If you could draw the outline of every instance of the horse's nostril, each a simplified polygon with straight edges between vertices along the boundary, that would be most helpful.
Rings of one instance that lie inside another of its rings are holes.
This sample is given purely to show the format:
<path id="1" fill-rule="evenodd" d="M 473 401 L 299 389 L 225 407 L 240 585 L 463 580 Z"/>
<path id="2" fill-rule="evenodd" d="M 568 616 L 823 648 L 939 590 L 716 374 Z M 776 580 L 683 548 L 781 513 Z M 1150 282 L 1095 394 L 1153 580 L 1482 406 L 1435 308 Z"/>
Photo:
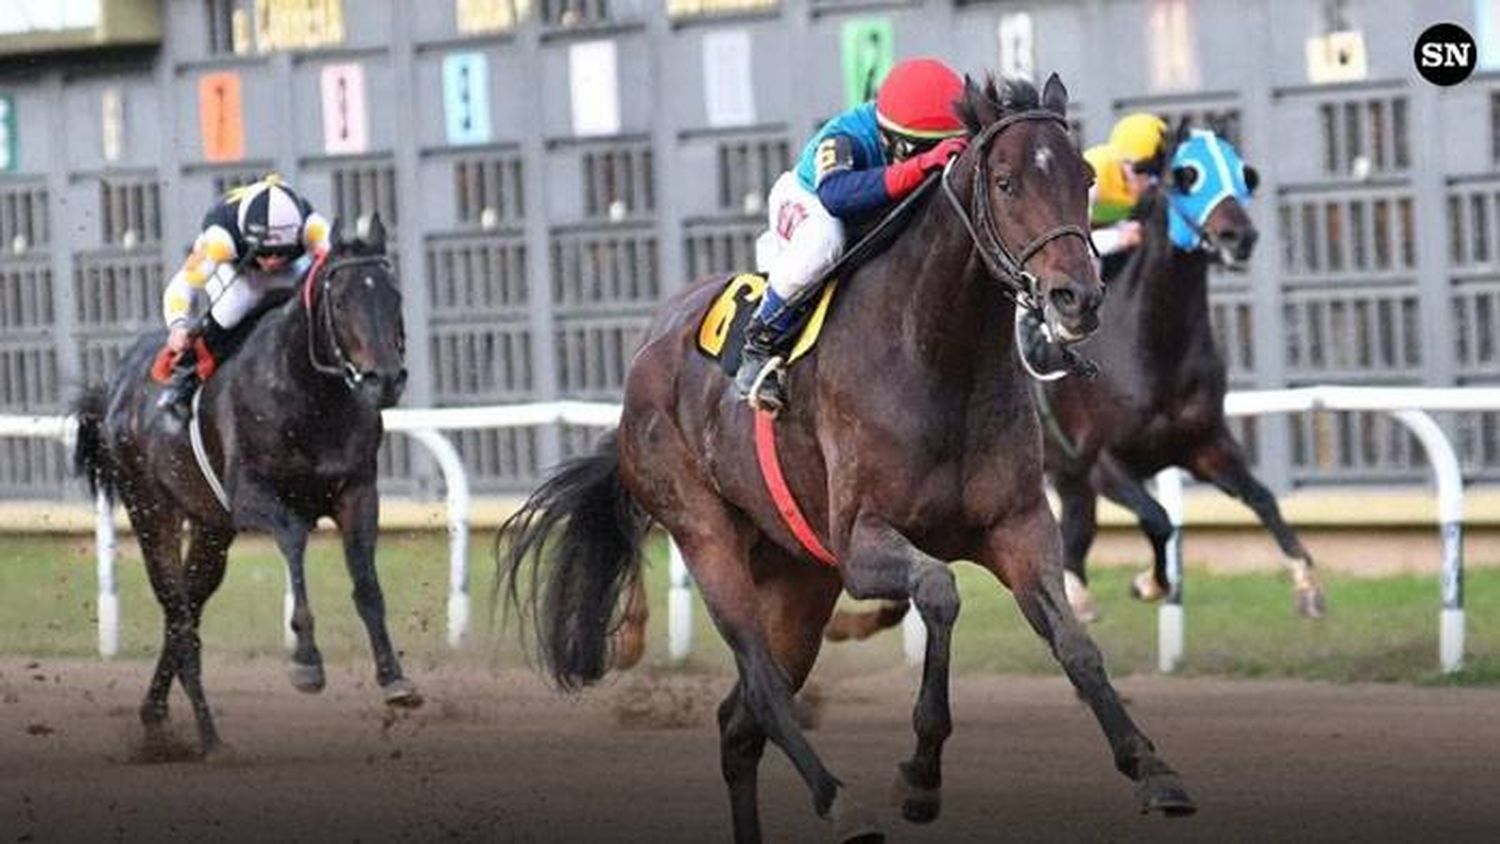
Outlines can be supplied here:
<path id="1" fill-rule="evenodd" d="M 1065 313 L 1071 313 L 1077 306 L 1077 296 L 1070 288 L 1059 288 L 1051 292 L 1050 295 L 1054 308 Z"/>

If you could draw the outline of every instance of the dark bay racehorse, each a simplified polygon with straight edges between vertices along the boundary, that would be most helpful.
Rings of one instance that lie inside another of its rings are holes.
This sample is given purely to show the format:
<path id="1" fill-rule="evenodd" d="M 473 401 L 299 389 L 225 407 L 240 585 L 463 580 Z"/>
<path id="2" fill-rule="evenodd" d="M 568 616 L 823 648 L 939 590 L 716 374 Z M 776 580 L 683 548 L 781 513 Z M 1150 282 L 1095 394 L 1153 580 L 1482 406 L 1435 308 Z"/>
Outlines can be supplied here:
<path id="1" fill-rule="evenodd" d="M 1046 466 L 1062 504 L 1061 522 L 1067 568 L 1086 583 L 1085 558 L 1096 534 L 1095 501 L 1102 494 L 1135 514 L 1154 551 L 1153 568 L 1136 578 L 1131 591 L 1150 601 L 1167 594 L 1167 545 L 1174 530 L 1166 512 L 1144 488 L 1143 482 L 1166 467 L 1181 467 L 1247 504 L 1276 538 L 1292 576 L 1295 609 L 1305 616 L 1320 617 L 1324 604 L 1311 557 L 1280 513 L 1275 497 L 1250 473 L 1244 452 L 1227 427 L 1223 409 L 1227 383 L 1225 362 L 1213 339 L 1209 308 L 1208 271 L 1215 261 L 1239 271 L 1250 258 L 1258 235 L 1246 209 L 1258 178 L 1228 142 L 1206 129 L 1193 130 L 1183 123 L 1162 184 L 1143 205 L 1144 242 L 1115 278 L 1105 279 L 1111 294 L 1100 314 L 1105 327 L 1092 338 L 1087 349 L 1104 374 L 1094 381 L 1070 377 L 1045 384 L 1053 420 L 1046 438 Z M 1074 596 L 1082 611 L 1089 603 L 1086 592 Z"/>
<path id="2" fill-rule="evenodd" d="M 1010 588 L 1023 613 L 1095 712 L 1121 772 L 1140 783 L 1140 808 L 1178 814 L 1194 810 L 1178 778 L 1128 716 L 1106 675 L 1101 656 L 1063 597 L 1061 541 L 1042 489 L 1041 433 L 1028 380 L 1016 357 L 1011 331 L 1015 297 L 1035 297 L 1061 336 L 1082 337 L 1094 329 L 1101 292 L 1084 233 L 1088 172 L 1066 131 L 1066 89 L 1053 75 L 1040 95 L 1026 82 L 967 86 L 958 110 L 976 138 L 889 249 L 853 271 L 819 347 L 789 372 L 790 406 L 776 419 L 781 463 L 791 490 L 838 565 L 821 565 L 794 538 L 773 504 L 759 471 L 751 426 L 759 423 L 715 363 L 695 351 L 695 333 L 720 283 L 695 286 L 665 304 L 628 372 L 621 425 L 592 455 L 572 461 L 542 485 L 504 528 L 510 535 L 499 556 L 514 599 L 529 562 L 539 653 L 560 685 L 573 689 L 598 679 L 609 666 L 609 635 L 621 593 L 640 577 L 640 543 L 649 520 L 662 524 L 677 542 L 738 667 L 739 681 L 719 709 L 722 771 L 728 786 L 737 841 L 760 840 L 756 769 L 768 738 L 785 751 L 811 791 L 814 808 L 845 839 L 880 834 L 815 754 L 794 717 L 792 699 L 814 663 L 826 621 L 839 594 L 913 600 L 928 628 L 926 659 L 914 719 L 917 747 L 896 778 L 906 818 L 928 822 L 940 811 L 941 750 L 952 729 L 947 695 L 950 637 L 960 601 L 947 560 L 974 559 Z"/>
<path id="3" fill-rule="evenodd" d="M 1161 598 L 1167 591 L 1166 552 L 1173 529 L 1165 510 L 1146 491 L 1143 482 L 1165 467 L 1180 466 L 1248 504 L 1277 540 L 1292 574 L 1295 606 L 1300 613 L 1314 618 L 1323 612 L 1322 592 L 1312 572 L 1313 560 L 1281 515 L 1274 496 L 1254 478 L 1225 421 L 1226 366 L 1212 336 L 1208 297 L 1209 266 L 1218 261 L 1233 270 L 1242 269 L 1252 254 L 1258 234 L 1245 209 L 1259 177 L 1227 142 L 1208 130 L 1192 130 L 1183 123 L 1172 146 L 1164 184 L 1147 196 L 1137 212 L 1145 227 L 1143 243 L 1115 275 L 1104 280 L 1111 293 L 1100 312 L 1102 326 L 1085 347 L 1102 372 L 1098 379 L 1067 378 L 1045 383 L 1046 466 L 1062 504 L 1061 523 L 1067 569 L 1079 579 L 1070 585 L 1070 597 L 1081 618 L 1095 615 L 1086 587 L 1085 558 L 1096 534 L 1095 502 L 1101 494 L 1134 512 L 1154 549 L 1154 567 L 1136 578 L 1131 591 L 1145 599 Z M 838 613 L 829 629 L 830 639 L 863 638 L 900 621 L 905 608 L 894 604 L 870 613 Z"/>
<path id="4" fill-rule="evenodd" d="M 292 626 L 298 637 L 290 676 L 297 689 L 321 691 L 324 674 L 306 594 L 303 554 L 317 518 L 331 515 L 340 527 L 357 607 L 371 637 L 379 683 L 389 704 L 419 705 L 417 689 L 404 677 L 387 632 L 374 555 L 377 531 L 376 457 L 382 435 L 380 410 L 398 401 L 406 379 L 400 296 L 384 249 L 385 231 L 377 217 L 367 239 L 344 243 L 335 230 L 331 252 L 310 273 L 301 291 L 258 319 L 241 348 L 205 383 L 197 404 L 204 450 L 222 483 L 227 509 L 196 463 L 189 434 L 155 407 L 159 389 L 148 374 L 166 336 L 161 331 L 143 337 L 127 352 L 109 386 L 89 388 L 74 406 L 80 425 L 74 464 L 99 488 L 124 505 L 144 556 L 151 584 L 164 611 L 164 641 L 156 670 L 139 713 L 150 743 L 163 743 L 171 681 L 177 677 L 194 708 L 203 754 L 214 752 L 219 740 L 202 690 L 198 627 L 203 607 L 223 579 L 228 549 L 239 530 L 270 531 L 289 565 L 295 600 Z M 185 557 L 181 546 L 184 521 L 189 535 Z"/>

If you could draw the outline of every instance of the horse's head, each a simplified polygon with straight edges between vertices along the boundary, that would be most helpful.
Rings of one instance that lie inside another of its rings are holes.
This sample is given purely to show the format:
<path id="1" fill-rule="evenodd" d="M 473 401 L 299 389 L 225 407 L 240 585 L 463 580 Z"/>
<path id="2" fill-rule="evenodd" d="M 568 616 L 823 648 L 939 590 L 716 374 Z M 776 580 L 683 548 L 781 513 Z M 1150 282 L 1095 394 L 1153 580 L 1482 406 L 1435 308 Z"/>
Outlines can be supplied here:
<path id="1" fill-rule="evenodd" d="M 344 241 L 337 221 L 330 235 L 331 247 L 308 280 L 310 309 L 315 334 L 322 337 L 314 342 L 314 365 L 325 373 L 340 376 L 354 390 L 382 408 L 394 405 L 400 398 L 408 376 L 404 362 L 405 342 L 401 299 L 385 249 L 385 229 L 377 214 L 364 237 Z M 332 357 L 332 362 L 319 361 L 319 357 Z"/>
<path id="2" fill-rule="evenodd" d="M 975 139 L 966 155 L 973 159 L 972 222 L 977 245 L 992 275 L 1039 304 L 1056 337 L 1072 343 L 1087 337 L 1098 326 L 1097 310 L 1105 294 L 1092 257 L 1088 229 L 1089 167 L 1070 138 L 1066 115 L 1068 92 L 1056 74 L 1052 74 L 1040 92 L 1028 81 L 1009 78 L 999 85 L 990 77 L 983 88 L 972 80 L 966 80 L 964 96 L 956 108 Z"/>
<path id="3" fill-rule="evenodd" d="M 1185 122 L 1178 130 L 1177 143 L 1170 161 L 1165 189 L 1168 203 L 1168 233 L 1174 246 L 1187 251 L 1206 250 L 1230 269 L 1241 269 L 1251 256 L 1259 233 L 1248 215 L 1248 204 L 1259 180 L 1257 172 L 1245 164 L 1232 144 L 1208 129 L 1190 129 Z"/>

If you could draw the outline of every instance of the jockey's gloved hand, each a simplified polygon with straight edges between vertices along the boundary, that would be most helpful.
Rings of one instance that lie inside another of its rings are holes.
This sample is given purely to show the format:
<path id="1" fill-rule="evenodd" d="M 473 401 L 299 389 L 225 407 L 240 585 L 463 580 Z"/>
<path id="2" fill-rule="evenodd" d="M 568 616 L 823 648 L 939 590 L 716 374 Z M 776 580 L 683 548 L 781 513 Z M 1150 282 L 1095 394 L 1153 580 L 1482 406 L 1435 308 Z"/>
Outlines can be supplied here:
<path id="1" fill-rule="evenodd" d="M 187 322 L 180 321 L 173 324 L 169 330 L 167 345 L 173 352 L 181 352 L 188 348 L 191 342 L 191 328 Z"/>
<path id="2" fill-rule="evenodd" d="M 914 158 L 921 170 L 925 172 L 944 167 L 950 158 L 955 157 L 963 153 L 969 144 L 969 138 L 965 136 L 957 136 L 944 139 L 929 150 L 921 153 Z"/>
<path id="3" fill-rule="evenodd" d="M 887 193 L 891 199 L 900 199 L 915 189 L 922 181 L 928 172 L 945 166 L 950 156 L 958 155 L 967 148 L 968 139 L 965 135 L 945 139 L 932 148 L 906 160 L 889 165 L 885 168 L 883 178 Z"/>

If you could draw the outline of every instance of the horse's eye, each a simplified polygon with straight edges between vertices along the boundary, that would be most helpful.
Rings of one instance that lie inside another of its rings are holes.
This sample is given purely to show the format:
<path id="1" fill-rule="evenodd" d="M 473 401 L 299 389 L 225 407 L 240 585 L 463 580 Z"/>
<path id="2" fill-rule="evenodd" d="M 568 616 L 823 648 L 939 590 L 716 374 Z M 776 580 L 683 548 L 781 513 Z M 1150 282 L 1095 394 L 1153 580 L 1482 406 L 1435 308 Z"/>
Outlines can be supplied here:
<path id="1" fill-rule="evenodd" d="M 1014 191 L 1014 182 L 1010 173 L 1002 170 L 995 178 L 996 186 L 1002 191 L 1007 194 L 1012 194 Z"/>

